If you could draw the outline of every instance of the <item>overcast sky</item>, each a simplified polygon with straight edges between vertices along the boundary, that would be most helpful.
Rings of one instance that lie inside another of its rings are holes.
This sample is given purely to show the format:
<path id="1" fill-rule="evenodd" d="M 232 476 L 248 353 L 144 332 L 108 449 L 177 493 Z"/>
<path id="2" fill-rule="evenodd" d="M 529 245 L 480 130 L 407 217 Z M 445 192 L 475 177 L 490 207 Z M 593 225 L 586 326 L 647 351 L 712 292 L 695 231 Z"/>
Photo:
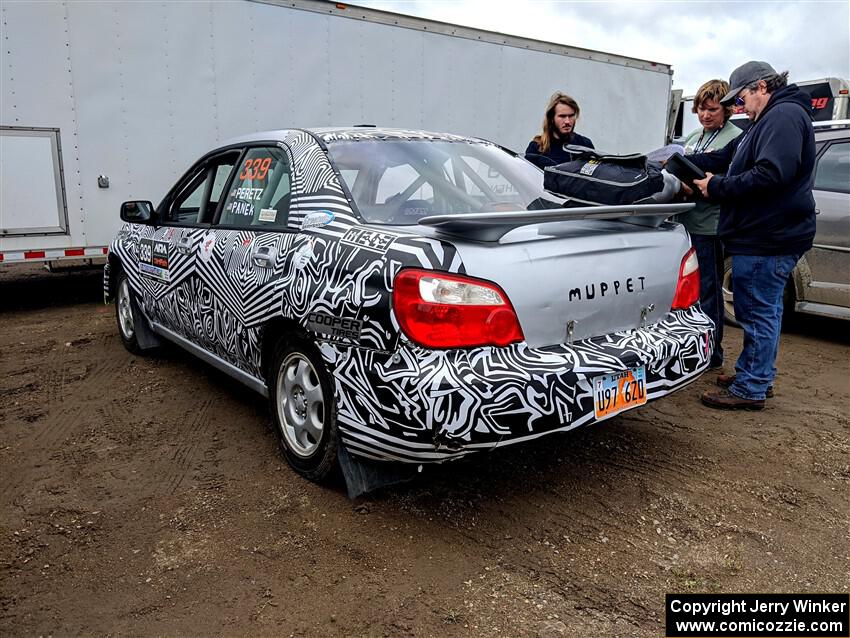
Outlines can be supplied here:
<path id="1" fill-rule="evenodd" d="M 795 2 L 764 1 L 708 2 L 689 0 L 644 2 L 591 0 L 580 1 L 528 0 L 358 0 L 352 4 L 568 45 L 614 53 L 672 65 L 674 86 L 691 95 L 706 80 L 716 77 L 727 79 L 732 69 L 749 59 L 766 60 L 779 71 L 789 70 L 791 81 L 827 77 L 850 77 L 850 0 Z"/>

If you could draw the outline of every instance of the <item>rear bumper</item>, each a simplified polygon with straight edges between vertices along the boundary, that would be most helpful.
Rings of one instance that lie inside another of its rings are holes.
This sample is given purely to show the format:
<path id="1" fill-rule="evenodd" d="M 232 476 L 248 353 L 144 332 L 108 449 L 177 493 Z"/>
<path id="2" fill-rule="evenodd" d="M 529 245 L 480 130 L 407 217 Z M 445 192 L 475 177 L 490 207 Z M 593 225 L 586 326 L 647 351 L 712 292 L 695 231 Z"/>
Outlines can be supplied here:
<path id="1" fill-rule="evenodd" d="M 18 263 L 78 261 L 101 263 L 108 253 L 108 247 L 104 246 L 49 249 L 12 250 L 0 250 L 0 263 Z"/>
<path id="2" fill-rule="evenodd" d="M 665 396 L 696 379 L 707 367 L 713 346 L 714 330 L 712 321 L 695 306 L 687 310 L 670 312 L 663 321 L 643 329 L 619 332 L 570 344 L 533 349 L 522 343 L 504 348 L 487 347 L 464 350 L 428 350 L 407 344 L 390 354 L 353 348 L 346 349 L 326 344 L 320 348 L 336 383 L 337 420 L 342 438 L 350 453 L 374 459 L 417 463 L 446 461 L 474 451 L 531 440 L 550 433 L 567 431 L 597 421 L 594 410 L 593 377 L 645 365 L 648 402 Z"/>

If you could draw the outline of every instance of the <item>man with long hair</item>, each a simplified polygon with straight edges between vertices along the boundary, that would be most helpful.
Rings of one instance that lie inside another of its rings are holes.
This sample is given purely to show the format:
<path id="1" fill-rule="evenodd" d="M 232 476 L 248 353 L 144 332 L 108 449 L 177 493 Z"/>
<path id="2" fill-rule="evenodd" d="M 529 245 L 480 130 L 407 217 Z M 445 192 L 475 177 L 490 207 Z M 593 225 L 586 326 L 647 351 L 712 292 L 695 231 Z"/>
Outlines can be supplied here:
<path id="1" fill-rule="evenodd" d="M 575 132 L 575 126 L 580 113 L 580 108 L 575 99 L 561 92 L 556 92 L 551 97 L 547 105 L 542 127 L 542 132 L 533 139 L 528 146 L 525 153 L 525 158 L 541 168 L 570 161 L 571 157 L 564 147 L 568 145 L 573 145 L 594 148 L 592 140 Z"/>

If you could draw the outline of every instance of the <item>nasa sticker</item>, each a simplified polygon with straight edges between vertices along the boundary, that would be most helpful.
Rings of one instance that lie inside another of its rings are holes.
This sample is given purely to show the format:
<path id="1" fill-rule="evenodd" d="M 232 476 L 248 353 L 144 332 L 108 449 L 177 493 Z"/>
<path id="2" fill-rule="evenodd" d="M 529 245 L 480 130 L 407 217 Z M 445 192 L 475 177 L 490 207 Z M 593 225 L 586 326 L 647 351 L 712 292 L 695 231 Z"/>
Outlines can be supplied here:
<path id="1" fill-rule="evenodd" d="M 301 246 L 295 253 L 293 257 L 293 264 L 298 269 L 304 268 L 310 261 L 314 257 L 312 240 Z"/>
<path id="2" fill-rule="evenodd" d="M 201 260 L 206 264 L 212 256 L 213 251 L 216 240 L 216 236 L 213 231 L 209 231 L 203 238 L 199 250 Z"/>
<path id="3" fill-rule="evenodd" d="M 309 228 L 324 226 L 329 224 L 336 218 L 333 212 L 325 210 L 318 211 L 306 214 L 302 221 L 301 226 L 302 231 Z"/>

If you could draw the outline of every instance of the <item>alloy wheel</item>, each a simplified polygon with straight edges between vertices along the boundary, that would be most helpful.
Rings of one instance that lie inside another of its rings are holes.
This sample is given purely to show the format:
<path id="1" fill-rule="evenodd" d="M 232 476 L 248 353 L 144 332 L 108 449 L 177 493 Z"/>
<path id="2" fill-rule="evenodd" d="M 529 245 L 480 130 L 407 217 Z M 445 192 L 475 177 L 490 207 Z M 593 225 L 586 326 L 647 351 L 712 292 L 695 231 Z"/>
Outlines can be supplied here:
<path id="1" fill-rule="evenodd" d="M 118 310 L 119 326 L 123 337 L 128 341 L 133 339 L 135 333 L 131 298 L 127 279 L 122 279 L 119 285 L 117 300 Z"/>
<path id="2" fill-rule="evenodd" d="M 317 450 L 321 442 L 325 424 L 325 401 L 319 376 L 310 360 L 301 353 L 293 352 L 288 355 L 280 367 L 278 372 L 276 394 L 278 402 L 278 413 L 282 416 L 280 426 L 287 446 L 293 453 L 303 458 L 311 457 Z"/>

